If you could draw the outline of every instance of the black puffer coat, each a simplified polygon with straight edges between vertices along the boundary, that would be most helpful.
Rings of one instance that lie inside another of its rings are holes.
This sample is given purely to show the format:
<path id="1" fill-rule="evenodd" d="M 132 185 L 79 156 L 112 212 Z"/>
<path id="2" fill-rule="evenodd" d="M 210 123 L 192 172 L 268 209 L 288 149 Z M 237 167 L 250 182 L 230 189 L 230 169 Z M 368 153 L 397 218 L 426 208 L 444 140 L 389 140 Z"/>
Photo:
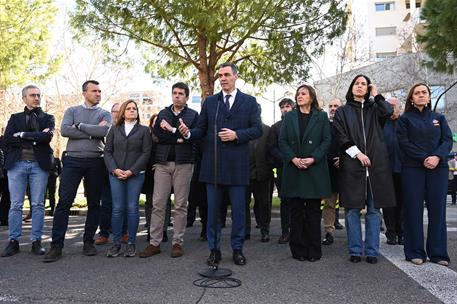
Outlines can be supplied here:
<path id="1" fill-rule="evenodd" d="M 334 120 L 336 135 L 340 150 L 339 189 L 340 197 L 340 201 L 343 207 L 348 208 L 364 208 L 367 195 L 366 191 L 367 187 L 366 168 L 361 165 L 360 161 L 356 158 L 351 158 L 345 151 L 352 146 L 356 145 L 362 153 L 368 156 L 372 165 L 368 168 L 369 176 L 375 208 L 382 208 L 395 206 L 395 198 L 390 165 L 388 155 L 384 141 L 384 137 L 382 128 L 385 121 L 393 114 L 393 108 L 385 100 L 383 96 L 378 95 L 373 99 L 366 100 L 363 104 L 353 100 L 348 100 L 345 105 L 337 109 Z"/>

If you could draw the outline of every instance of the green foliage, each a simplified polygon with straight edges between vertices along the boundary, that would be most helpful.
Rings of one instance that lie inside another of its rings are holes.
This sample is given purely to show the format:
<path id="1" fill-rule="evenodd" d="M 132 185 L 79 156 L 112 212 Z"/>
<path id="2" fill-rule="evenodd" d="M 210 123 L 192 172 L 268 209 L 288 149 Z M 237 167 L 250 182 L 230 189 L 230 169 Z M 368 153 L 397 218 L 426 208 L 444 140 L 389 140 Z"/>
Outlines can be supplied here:
<path id="1" fill-rule="evenodd" d="M 425 44 L 424 46 L 425 50 L 432 60 L 427 62 L 429 66 L 436 70 L 451 73 L 455 70 L 456 66 L 455 60 L 457 57 L 457 37 L 456 33 L 457 29 L 457 1 L 453 0 L 427 0 L 422 10 L 422 16 L 426 21 L 426 33 L 418 37 L 418 41 Z"/>
<path id="2" fill-rule="evenodd" d="M 185 75 L 199 80 L 202 90 L 211 94 L 216 78 L 215 72 L 217 65 L 225 61 L 235 62 L 239 66 L 241 75 L 244 80 L 260 86 L 275 82 L 285 83 L 308 78 L 310 56 L 321 54 L 325 45 L 344 32 L 346 21 L 345 7 L 337 0 L 196 0 L 192 1 L 186 0 L 76 0 L 76 10 L 72 16 L 72 25 L 80 31 L 81 35 L 96 33 L 102 39 L 116 42 L 120 46 L 130 40 L 142 46 L 147 46 L 147 71 L 166 78 Z"/>
<path id="3" fill-rule="evenodd" d="M 26 81 L 39 81 L 48 77 L 56 72 L 60 62 L 60 58 L 54 59 L 49 59 L 48 44 L 51 38 L 51 26 L 53 25 L 57 9 L 52 0 L 0 0 L 0 90 L 8 87 L 14 84 L 18 85 L 22 84 Z"/>

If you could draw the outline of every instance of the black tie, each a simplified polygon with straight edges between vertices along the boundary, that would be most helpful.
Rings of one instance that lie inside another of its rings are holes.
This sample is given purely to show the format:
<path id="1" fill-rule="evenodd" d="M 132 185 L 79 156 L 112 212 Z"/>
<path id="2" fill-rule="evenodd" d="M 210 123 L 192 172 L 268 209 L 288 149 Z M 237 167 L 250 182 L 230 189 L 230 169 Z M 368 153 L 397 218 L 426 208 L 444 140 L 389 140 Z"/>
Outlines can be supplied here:
<path id="1" fill-rule="evenodd" d="M 225 104 L 228 112 L 230 109 L 230 104 L 229 100 L 231 96 L 232 95 L 226 95 L 225 98 Z"/>

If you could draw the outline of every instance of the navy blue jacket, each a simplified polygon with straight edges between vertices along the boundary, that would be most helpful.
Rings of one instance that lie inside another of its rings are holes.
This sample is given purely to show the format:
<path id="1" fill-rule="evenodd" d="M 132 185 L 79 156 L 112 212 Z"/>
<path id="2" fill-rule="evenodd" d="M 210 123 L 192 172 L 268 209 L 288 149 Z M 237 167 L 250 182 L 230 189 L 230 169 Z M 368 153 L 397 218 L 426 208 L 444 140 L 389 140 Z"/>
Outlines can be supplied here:
<path id="1" fill-rule="evenodd" d="M 388 119 L 385 123 L 383 130 L 385 142 L 393 174 L 394 173 L 399 173 L 401 172 L 400 149 L 398 143 L 396 131 L 397 129 L 397 120 L 392 120 Z"/>
<path id="2" fill-rule="evenodd" d="M 53 116 L 42 111 L 37 117 L 40 130 L 49 129 L 49 132 L 25 132 L 27 129 L 26 124 L 26 112 L 19 112 L 11 115 L 6 128 L 4 136 L 5 140 L 5 145 L 7 150 L 5 162 L 5 169 L 9 170 L 13 168 L 16 161 L 20 159 L 22 148 L 22 144 L 26 142 L 31 143 L 36 161 L 37 161 L 42 170 L 49 171 L 53 168 L 53 151 L 50 146 L 50 142 L 52 138 L 55 127 L 55 121 Z M 18 132 L 24 132 L 23 137 L 22 138 L 12 136 Z"/>
<path id="3" fill-rule="evenodd" d="M 432 111 L 427 107 L 421 112 L 415 108 L 403 114 L 398 121 L 397 134 L 398 141 L 401 151 L 401 158 L 403 167 L 424 167 L 423 163 L 426 158 L 430 156 L 437 156 L 441 159 L 437 167 L 448 167 L 447 161 L 447 157 L 452 148 L 452 133 L 444 116 L 443 115 Z"/>
<path id="4" fill-rule="evenodd" d="M 203 151 L 200 175 L 200 181 L 206 183 L 212 183 L 216 182 L 222 185 L 236 185 L 241 186 L 249 184 L 250 173 L 249 158 L 249 141 L 258 138 L 262 135 L 262 130 L 259 109 L 255 97 L 245 94 L 238 90 L 233 104 L 229 112 L 223 103 L 223 92 L 208 97 L 204 103 L 196 127 L 190 130 L 191 134 L 191 139 L 203 139 L 202 143 Z M 222 142 L 217 134 L 222 128 L 226 128 L 236 131 L 238 139 L 230 142 Z M 217 153 L 215 156 L 215 142 L 217 146 Z M 216 171 L 216 179 L 215 176 L 215 161 L 217 164 Z"/>

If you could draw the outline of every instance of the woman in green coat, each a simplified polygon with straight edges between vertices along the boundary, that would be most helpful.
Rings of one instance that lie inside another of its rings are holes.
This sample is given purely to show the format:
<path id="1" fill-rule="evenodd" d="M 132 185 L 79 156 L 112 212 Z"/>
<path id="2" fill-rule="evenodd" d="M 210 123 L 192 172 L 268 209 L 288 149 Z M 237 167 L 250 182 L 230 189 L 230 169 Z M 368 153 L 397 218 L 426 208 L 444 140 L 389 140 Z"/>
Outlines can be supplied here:
<path id="1" fill-rule="evenodd" d="M 321 216 L 320 202 L 321 198 L 330 196 L 331 192 L 329 175 L 326 156 L 331 140 L 330 127 L 327 114 L 319 108 L 315 91 L 311 86 L 301 85 L 297 90 L 295 98 L 297 105 L 296 109 L 286 114 L 282 124 L 279 139 L 279 147 L 284 156 L 284 163 L 282 179 L 282 195 L 289 200 L 291 214 L 290 233 L 290 239 L 289 243 L 293 258 L 303 261 L 307 260 L 313 262 L 321 259 L 321 230 L 320 226 Z"/>

